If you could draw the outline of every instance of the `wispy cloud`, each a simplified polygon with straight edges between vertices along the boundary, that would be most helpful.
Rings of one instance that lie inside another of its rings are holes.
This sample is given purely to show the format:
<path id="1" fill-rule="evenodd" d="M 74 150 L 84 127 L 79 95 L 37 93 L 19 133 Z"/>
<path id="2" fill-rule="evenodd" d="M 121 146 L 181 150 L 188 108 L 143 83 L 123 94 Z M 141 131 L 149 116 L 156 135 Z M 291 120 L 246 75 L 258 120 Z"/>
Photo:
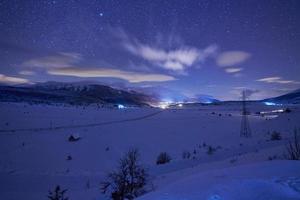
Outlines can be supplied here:
<path id="1" fill-rule="evenodd" d="M 173 76 L 166 75 L 158 73 L 144 73 L 132 71 L 123 70 L 119 70 L 114 68 L 103 68 L 95 67 L 91 68 L 83 67 L 85 61 L 83 57 L 79 54 L 75 53 L 67 53 L 59 53 L 56 55 L 43 57 L 41 58 L 32 59 L 23 63 L 22 66 L 26 67 L 30 69 L 41 68 L 47 73 L 52 75 L 65 76 L 69 76 L 87 78 L 96 78 L 94 77 L 103 78 L 116 78 L 128 81 L 132 83 L 147 82 L 161 82 L 175 80 Z M 23 70 L 18 73 L 25 75 L 31 75 L 32 70 Z"/>
<path id="2" fill-rule="evenodd" d="M 26 61 L 21 65 L 25 67 L 36 68 L 59 68 L 70 67 L 77 63 L 78 63 L 82 60 L 82 56 L 80 54 L 76 53 L 71 53 L 61 52 L 56 55 L 42 57 L 33 59 Z"/>
<path id="3" fill-rule="evenodd" d="M 210 46 L 203 50 L 200 50 L 196 48 L 190 47 L 180 47 L 179 49 L 167 50 L 161 48 L 157 48 L 146 45 L 139 43 L 137 44 L 125 43 L 124 46 L 128 51 L 135 55 L 139 56 L 144 59 L 154 64 L 166 69 L 175 71 L 179 72 L 183 72 L 189 67 L 190 67 L 198 61 L 203 61 L 209 56 L 214 53 L 217 47 L 215 46 Z"/>
<path id="4" fill-rule="evenodd" d="M 218 48 L 215 44 L 209 46 L 203 49 L 199 49 L 194 47 L 188 46 L 180 42 L 181 44 L 177 42 L 175 47 L 169 48 L 170 44 L 168 45 L 151 45 L 142 43 L 135 38 L 130 36 L 121 29 L 117 29 L 116 34 L 121 40 L 121 44 L 126 50 L 134 55 L 139 57 L 147 61 L 153 65 L 158 66 L 162 68 L 180 73 L 185 73 L 187 68 L 191 67 L 198 62 L 203 62 L 210 56 L 215 54 Z"/>
<path id="5" fill-rule="evenodd" d="M 19 72 L 19 74 L 24 75 L 29 75 L 27 76 L 31 75 L 33 75 L 37 74 L 33 71 L 29 70 L 23 70 Z"/>
<path id="6" fill-rule="evenodd" d="M 10 85 L 21 84 L 26 83 L 30 83 L 30 81 L 26 79 L 22 78 L 16 77 L 7 76 L 3 74 L 0 74 L 0 83 L 8 84 Z"/>
<path id="7" fill-rule="evenodd" d="M 281 77 L 277 76 L 273 77 L 267 77 L 256 80 L 256 81 L 268 83 L 272 83 L 287 84 L 300 84 L 300 82 L 299 81 L 291 80 L 286 80 Z"/>
<path id="8" fill-rule="evenodd" d="M 158 74 L 142 73 L 129 71 L 125 71 L 116 69 L 100 68 L 80 68 L 70 67 L 68 68 L 58 68 L 50 69 L 49 68 L 48 73 L 52 75 L 71 76 L 77 77 L 92 78 L 98 77 L 111 78 L 115 78 L 122 79 L 128 81 L 132 83 L 147 82 L 160 82 L 176 80 L 174 77 L 168 75 Z"/>
<path id="9" fill-rule="evenodd" d="M 252 89 L 244 86 L 240 86 L 238 87 L 233 87 L 231 91 L 229 92 L 233 95 L 238 99 L 242 99 L 243 92 L 245 92 L 245 95 L 247 99 L 261 99 L 267 96 L 264 95 L 265 92 L 262 91 L 257 89 Z"/>
<path id="10" fill-rule="evenodd" d="M 243 70 L 243 68 L 227 68 L 226 67 L 225 72 L 230 73 L 235 73 L 239 72 Z"/>
<path id="11" fill-rule="evenodd" d="M 222 53 L 221 53 L 217 56 L 216 61 L 217 65 L 221 67 L 231 67 L 229 66 L 240 64 L 244 62 L 251 57 L 251 54 L 248 53 L 243 51 L 226 51 Z"/>

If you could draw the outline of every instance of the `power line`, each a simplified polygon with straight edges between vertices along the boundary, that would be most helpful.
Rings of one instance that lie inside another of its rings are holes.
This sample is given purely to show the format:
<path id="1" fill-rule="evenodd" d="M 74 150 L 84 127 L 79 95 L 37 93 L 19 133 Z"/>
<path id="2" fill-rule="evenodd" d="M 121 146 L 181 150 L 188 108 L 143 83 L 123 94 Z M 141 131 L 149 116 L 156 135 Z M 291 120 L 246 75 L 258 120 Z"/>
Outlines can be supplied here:
<path id="1" fill-rule="evenodd" d="M 242 94 L 242 118 L 240 134 L 241 137 L 250 137 L 252 136 L 249 122 L 248 117 L 248 115 L 251 113 L 247 110 L 246 103 L 246 91 L 243 91 Z"/>

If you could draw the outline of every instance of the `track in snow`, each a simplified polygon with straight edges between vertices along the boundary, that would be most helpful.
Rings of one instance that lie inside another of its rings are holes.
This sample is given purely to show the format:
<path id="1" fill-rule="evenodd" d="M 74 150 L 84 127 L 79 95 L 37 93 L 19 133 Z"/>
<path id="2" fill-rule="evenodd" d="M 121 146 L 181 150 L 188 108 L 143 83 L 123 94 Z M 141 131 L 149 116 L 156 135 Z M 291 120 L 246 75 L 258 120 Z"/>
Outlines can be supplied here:
<path id="1" fill-rule="evenodd" d="M 8 130 L 2 129 L 1 128 L 0 133 L 8 133 L 21 132 L 32 131 L 36 132 L 41 131 L 47 131 L 65 129 L 81 128 L 88 127 L 94 127 L 98 126 L 114 124 L 119 123 L 129 122 L 133 121 L 137 121 L 152 117 L 159 114 L 164 111 L 161 110 L 150 114 L 138 117 L 128 119 L 116 120 L 106 122 L 94 123 L 88 124 L 74 125 L 58 126 L 54 127 L 38 128 L 33 128 L 15 129 L 6 129 Z"/>

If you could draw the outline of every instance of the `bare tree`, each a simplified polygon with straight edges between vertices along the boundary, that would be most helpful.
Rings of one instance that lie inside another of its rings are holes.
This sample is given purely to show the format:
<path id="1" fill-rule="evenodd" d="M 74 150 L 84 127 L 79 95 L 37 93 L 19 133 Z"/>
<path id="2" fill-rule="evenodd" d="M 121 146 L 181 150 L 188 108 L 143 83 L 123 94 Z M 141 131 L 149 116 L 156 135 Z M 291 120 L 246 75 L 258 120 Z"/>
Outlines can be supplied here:
<path id="1" fill-rule="evenodd" d="M 47 196 L 49 200 L 69 200 L 67 199 L 69 198 L 65 197 L 65 193 L 68 191 L 66 189 L 64 190 L 61 189 L 59 185 L 57 185 L 54 190 L 55 191 L 49 191 L 49 192 L 48 196 Z"/>
<path id="2" fill-rule="evenodd" d="M 168 153 L 164 152 L 161 152 L 158 156 L 156 162 L 157 165 L 169 163 L 170 162 L 172 158 L 171 157 Z"/>
<path id="3" fill-rule="evenodd" d="M 287 148 L 288 155 L 288 159 L 293 160 L 300 160 L 300 139 L 298 135 L 298 132 L 295 128 L 294 133 L 294 137 L 292 141 L 289 141 L 289 143 L 286 148 Z"/>
<path id="4" fill-rule="evenodd" d="M 101 183 L 101 188 L 102 192 L 106 194 L 108 193 L 113 200 L 117 200 L 132 199 L 139 196 L 145 192 L 145 187 L 148 181 L 148 174 L 146 170 L 143 166 L 139 164 L 140 155 L 137 149 L 132 149 L 127 152 L 124 157 L 120 159 L 118 169 L 109 173 L 107 177 L 107 180 Z"/>

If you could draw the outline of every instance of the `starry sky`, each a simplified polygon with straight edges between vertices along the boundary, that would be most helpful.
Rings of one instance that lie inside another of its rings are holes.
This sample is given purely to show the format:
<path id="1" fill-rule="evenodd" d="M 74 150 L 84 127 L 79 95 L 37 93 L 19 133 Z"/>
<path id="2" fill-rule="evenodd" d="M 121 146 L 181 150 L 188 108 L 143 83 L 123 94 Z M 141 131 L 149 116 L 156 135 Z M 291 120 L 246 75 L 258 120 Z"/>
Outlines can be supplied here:
<path id="1" fill-rule="evenodd" d="M 167 0 L 88 0 L 0 0 L 0 83 L 12 85 L 51 81 L 66 82 L 97 82 L 118 87 L 138 88 L 140 90 L 159 92 L 162 98 L 173 100 L 183 98 L 196 98 L 200 95 L 209 95 L 222 100 L 239 100 L 241 90 L 247 90 L 251 99 L 261 99 L 287 93 L 300 87 L 300 0 L 294 0 Z"/>

